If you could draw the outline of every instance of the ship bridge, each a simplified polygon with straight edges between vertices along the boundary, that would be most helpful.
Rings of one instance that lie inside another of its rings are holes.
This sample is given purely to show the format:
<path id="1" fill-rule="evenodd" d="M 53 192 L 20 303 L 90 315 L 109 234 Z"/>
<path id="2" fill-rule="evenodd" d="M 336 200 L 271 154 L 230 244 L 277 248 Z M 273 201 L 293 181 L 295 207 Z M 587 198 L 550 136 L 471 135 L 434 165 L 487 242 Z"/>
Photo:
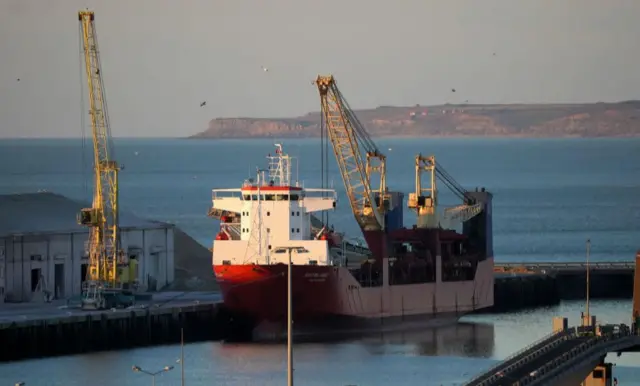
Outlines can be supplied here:
<path id="1" fill-rule="evenodd" d="M 271 251 L 274 246 L 281 247 L 296 245 L 304 247 L 310 252 L 304 256 L 298 256 L 299 264 L 333 264 L 329 255 L 325 229 L 317 230 L 312 227 L 312 213 L 335 209 L 337 201 L 337 193 L 332 189 L 305 188 L 299 183 L 291 180 L 295 158 L 283 153 L 281 145 L 277 144 L 275 156 L 268 155 L 268 169 L 258 170 L 256 178 L 247 179 L 239 189 L 212 189 L 212 211 L 216 211 L 221 221 L 221 230 L 214 243 L 214 264 L 223 262 L 233 264 L 255 263 L 260 264 L 281 262 L 282 258 Z"/>

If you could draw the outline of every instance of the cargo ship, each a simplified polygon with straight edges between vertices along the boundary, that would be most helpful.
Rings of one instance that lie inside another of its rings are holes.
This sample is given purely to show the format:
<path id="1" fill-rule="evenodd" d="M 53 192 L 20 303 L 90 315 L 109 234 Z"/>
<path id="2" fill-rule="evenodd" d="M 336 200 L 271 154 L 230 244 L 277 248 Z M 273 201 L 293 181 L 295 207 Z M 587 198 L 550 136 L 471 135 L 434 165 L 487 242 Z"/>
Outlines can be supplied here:
<path id="1" fill-rule="evenodd" d="M 461 233 L 451 229 L 414 227 L 410 229 L 402 227 L 402 193 L 397 193 L 394 198 L 395 208 L 387 214 L 389 223 L 398 223 L 386 234 L 364 233 L 370 249 L 358 248 L 318 219 L 318 213 L 335 210 L 337 203 L 336 190 L 308 188 L 292 180 L 294 158 L 285 153 L 281 145 L 276 144 L 275 155 L 267 154 L 268 168 L 257 172 L 256 178 L 247 179 L 239 189 L 213 189 L 210 216 L 220 219 L 220 229 L 213 243 L 213 269 L 227 309 L 250 320 L 253 329 L 286 330 L 287 310 L 287 271 L 290 260 L 292 265 L 292 288 L 294 331 L 392 329 L 402 325 L 436 326 L 456 322 L 462 315 L 493 305 L 493 262 L 491 236 L 491 194 L 484 191 L 470 192 L 483 207 L 482 212 L 465 224 Z"/>

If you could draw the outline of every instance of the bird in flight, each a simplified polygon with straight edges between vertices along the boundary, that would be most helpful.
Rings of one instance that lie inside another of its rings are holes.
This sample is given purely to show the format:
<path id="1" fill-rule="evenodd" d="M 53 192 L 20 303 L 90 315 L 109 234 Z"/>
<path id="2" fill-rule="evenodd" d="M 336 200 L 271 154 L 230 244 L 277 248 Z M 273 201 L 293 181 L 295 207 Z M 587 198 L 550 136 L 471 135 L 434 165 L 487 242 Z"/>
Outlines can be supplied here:
<path id="1" fill-rule="evenodd" d="M 202 107 L 206 105 L 206 101 L 202 101 L 204 102 L 201 102 L 200 107 Z"/>
<path id="2" fill-rule="evenodd" d="M 269 70 L 269 69 L 263 66 L 261 66 L 261 67 L 264 72 L 268 72 Z"/>

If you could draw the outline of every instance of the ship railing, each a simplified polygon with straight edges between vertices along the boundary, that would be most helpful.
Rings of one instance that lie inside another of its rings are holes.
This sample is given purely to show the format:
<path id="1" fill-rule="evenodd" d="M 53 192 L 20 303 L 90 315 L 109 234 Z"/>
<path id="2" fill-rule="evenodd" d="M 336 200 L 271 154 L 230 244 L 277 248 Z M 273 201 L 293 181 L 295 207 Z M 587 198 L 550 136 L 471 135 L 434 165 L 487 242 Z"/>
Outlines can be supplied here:
<path id="1" fill-rule="evenodd" d="M 308 188 L 304 189 L 305 197 L 314 198 L 320 198 L 330 200 L 337 200 L 337 192 L 333 189 Z"/>
<path id="2" fill-rule="evenodd" d="M 496 263 L 495 266 L 506 269 L 511 269 L 526 268 L 530 270 L 586 270 L 587 264 L 583 262 L 537 262 L 533 263 Z M 612 261 L 608 262 L 590 262 L 588 267 L 592 270 L 608 270 L 635 269 L 635 263 L 628 261 Z"/>
<path id="3" fill-rule="evenodd" d="M 235 188 L 231 188 L 233 189 L 212 189 L 212 199 L 215 200 L 223 199 L 228 198 L 240 198 L 242 193 L 241 189 Z"/>

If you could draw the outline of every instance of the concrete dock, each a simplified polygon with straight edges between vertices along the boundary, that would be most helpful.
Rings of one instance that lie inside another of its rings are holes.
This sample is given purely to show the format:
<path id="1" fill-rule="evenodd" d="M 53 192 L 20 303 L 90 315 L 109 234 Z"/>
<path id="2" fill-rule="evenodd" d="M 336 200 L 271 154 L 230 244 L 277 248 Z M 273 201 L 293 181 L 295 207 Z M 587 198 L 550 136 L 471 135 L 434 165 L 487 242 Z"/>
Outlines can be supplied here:
<path id="1" fill-rule="evenodd" d="M 180 342 L 180 329 L 184 328 L 186 341 L 198 341 L 224 338 L 230 334 L 233 324 L 221 306 L 219 293 L 182 293 L 170 292 L 154 295 L 151 301 L 139 303 L 130 308 L 104 311 L 86 311 L 69 307 L 65 303 L 27 304 L 5 304 L 0 310 L 0 339 L 3 343 L 3 348 L 0 352 L 0 361 L 8 361 L 29 358 L 144 346 Z"/>
<path id="2" fill-rule="evenodd" d="M 138 303 L 131 308 L 102 311 L 84 311 L 63 301 L 54 301 L 50 303 L 29 303 L 3 304 L 0 308 L 0 340 L 3 344 L 3 349 L 0 353 L 0 361 L 8 361 L 34 357 L 50 356 L 160 344 L 177 343 L 180 338 L 180 329 L 184 327 L 185 341 L 219 340 L 242 334 L 246 328 L 238 318 L 234 319 L 224 308 L 220 292 L 160 292 L 153 294 L 151 300 Z M 578 266 L 571 269 L 548 266 L 544 269 L 510 270 L 497 265 L 497 269 L 494 292 L 495 304 L 492 309 L 485 309 L 478 312 L 509 312 L 527 308 L 555 305 L 561 301 L 575 298 L 586 285 L 580 278 L 582 269 Z M 591 271 L 591 279 L 605 283 L 606 290 L 598 290 L 592 282 L 591 298 L 606 297 L 630 298 L 633 293 L 633 269 L 602 267 Z"/>
<path id="3" fill-rule="evenodd" d="M 491 312 L 506 312 L 515 311 L 520 309 L 554 305 L 563 300 L 577 300 L 586 298 L 586 277 L 587 267 L 585 263 L 564 263 L 556 262 L 548 263 L 495 263 L 495 271 L 494 306 Z M 635 262 L 599 262 L 589 264 L 590 284 L 590 299 L 632 299 L 635 266 Z"/>

